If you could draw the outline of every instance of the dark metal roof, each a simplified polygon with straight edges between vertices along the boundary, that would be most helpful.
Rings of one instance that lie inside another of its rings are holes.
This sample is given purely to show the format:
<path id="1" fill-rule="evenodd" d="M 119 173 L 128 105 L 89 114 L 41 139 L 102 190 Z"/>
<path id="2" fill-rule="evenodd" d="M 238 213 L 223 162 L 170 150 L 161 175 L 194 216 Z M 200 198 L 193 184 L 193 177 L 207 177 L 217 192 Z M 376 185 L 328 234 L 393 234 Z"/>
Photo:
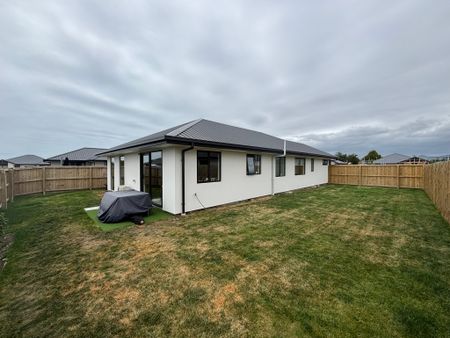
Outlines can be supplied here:
<path id="1" fill-rule="evenodd" d="M 58 161 L 65 160 L 67 157 L 69 161 L 106 161 L 106 158 L 97 156 L 97 154 L 105 151 L 107 149 L 101 148 L 91 148 L 86 147 L 79 149 L 62 154 L 51 157 L 45 160 L 48 161 Z"/>
<path id="2" fill-rule="evenodd" d="M 197 145 L 206 145 L 217 146 L 240 149 L 253 149 L 263 151 L 268 151 L 282 153 L 284 146 L 284 140 L 261 132 L 232 126 L 204 119 L 200 119 L 183 124 L 115 147 L 109 149 L 101 154 L 106 154 L 112 152 L 158 142 L 179 143 L 194 143 Z M 287 153 L 315 155 L 330 158 L 335 158 L 330 154 L 304 144 L 290 141 L 286 142 Z"/>
<path id="3" fill-rule="evenodd" d="M 25 155 L 21 156 L 12 158 L 6 160 L 7 162 L 19 165 L 45 165 L 44 159 L 38 156 L 34 155 Z"/>
<path id="4" fill-rule="evenodd" d="M 394 154 L 387 155 L 377 160 L 375 160 L 374 159 L 373 164 L 395 164 L 400 163 L 407 160 L 411 158 L 411 156 L 403 155 L 404 154 L 392 153 Z"/>

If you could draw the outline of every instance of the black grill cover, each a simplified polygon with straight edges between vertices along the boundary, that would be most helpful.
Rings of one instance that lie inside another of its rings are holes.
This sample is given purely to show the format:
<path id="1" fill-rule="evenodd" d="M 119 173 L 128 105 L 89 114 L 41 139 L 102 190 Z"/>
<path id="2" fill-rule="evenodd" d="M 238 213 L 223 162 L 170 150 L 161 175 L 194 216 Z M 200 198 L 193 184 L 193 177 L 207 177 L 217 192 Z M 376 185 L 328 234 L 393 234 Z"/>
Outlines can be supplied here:
<path id="1" fill-rule="evenodd" d="M 97 216 L 102 223 L 117 223 L 134 215 L 147 213 L 151 207 L 151 201 L 150 196 L 148 193 L 136 191 L 115 191 L 113 192 L 106 192 L 103 197 L 98 211 Z"/>

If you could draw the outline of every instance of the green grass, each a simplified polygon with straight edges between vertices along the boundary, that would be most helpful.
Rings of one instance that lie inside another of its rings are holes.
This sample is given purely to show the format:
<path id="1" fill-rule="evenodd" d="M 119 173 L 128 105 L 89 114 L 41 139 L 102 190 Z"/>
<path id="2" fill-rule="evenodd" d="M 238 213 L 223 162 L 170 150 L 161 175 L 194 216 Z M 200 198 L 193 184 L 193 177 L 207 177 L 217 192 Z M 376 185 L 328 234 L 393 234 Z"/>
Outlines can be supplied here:
<path id="1" fill-rule="evenodd" d="M 119 229 L 123 229 L 136 224 L 130 221 L 125 221 L 117 223 L 102 223 L 97 217 L 97 210 L 90 210 L 85 212 L 102 231 L 110 231 Z M 158 208 L 152 208 L 149 215 L 144 218 L 145 224 L 150 224 L 150 223 L 169 219 L 173 216 L 166 212 Z"/>
<path id="2" fill-rule="evenodd" d="M 103 232 L 84 212 L 83 207 L 98 205 L 102 194 L 90 191 L 17 198 L 7 212 L 9 223 L 6 231 L 14 234 L 15 240 L 8 253 L 8 263 L 0 275 L 0 335 L 6 337 L 28 336 L 37 337 L 151 336 L 192 337 L 219 336 L 310 336 L 418 337 L 450 336 L 450 227 L 422 191 L 331 185 L 236 205 L 207 210 L 116 231 Z"/>

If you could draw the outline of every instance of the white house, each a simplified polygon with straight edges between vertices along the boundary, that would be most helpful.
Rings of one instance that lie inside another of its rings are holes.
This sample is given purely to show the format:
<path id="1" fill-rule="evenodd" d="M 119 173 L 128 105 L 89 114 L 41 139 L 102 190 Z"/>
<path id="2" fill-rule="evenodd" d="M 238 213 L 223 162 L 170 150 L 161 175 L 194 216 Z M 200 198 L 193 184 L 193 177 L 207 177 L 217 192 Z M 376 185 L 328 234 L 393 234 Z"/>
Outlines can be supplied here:
<path id="1" fill-rule="evenodd" d="M 256 131 L 236 127 L 207 120 L 199 119 L 111 148 L 100 155 L 107 157 L 108 175 L 108 190 L 117 190 L 120 184 L 151 193 L 153 204 L 172 214 L 177 214 L 219 205 L 326 183 L 328 182 L 328 162 L 334 156 L 304 144 L 288 141 Z"/>

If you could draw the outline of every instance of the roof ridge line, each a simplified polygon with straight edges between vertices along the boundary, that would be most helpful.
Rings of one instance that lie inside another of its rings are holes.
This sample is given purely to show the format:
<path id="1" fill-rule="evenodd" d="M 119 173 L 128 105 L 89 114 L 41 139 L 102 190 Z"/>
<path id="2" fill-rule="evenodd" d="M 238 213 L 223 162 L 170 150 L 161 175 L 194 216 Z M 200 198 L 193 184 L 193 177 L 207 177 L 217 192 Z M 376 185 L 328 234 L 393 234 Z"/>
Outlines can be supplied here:
<path id="1" fill-rule="evenodd" d="M 193 127 L 195 125 L 204 119 L 198 119 L 190 122 L 188 122 L 178 128 L 177 128 L 166 134 L 166 136 L 178 136 L 182 133 Z"/>

